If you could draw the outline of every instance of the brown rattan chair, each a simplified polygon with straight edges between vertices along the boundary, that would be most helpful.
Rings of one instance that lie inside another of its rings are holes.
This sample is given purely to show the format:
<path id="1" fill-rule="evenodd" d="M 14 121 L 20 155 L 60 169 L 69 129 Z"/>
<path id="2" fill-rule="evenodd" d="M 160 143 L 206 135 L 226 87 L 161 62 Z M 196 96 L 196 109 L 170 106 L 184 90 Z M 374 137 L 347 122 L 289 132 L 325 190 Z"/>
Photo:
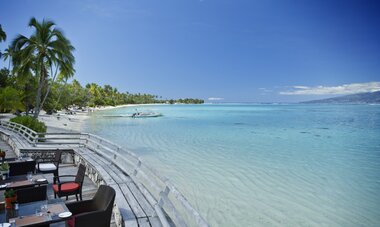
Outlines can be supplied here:
<path id="1" fill-rule="evenodd" d="M 41 159 L 43 158 L 36 159 L 37 164 L 36 167 L 36 171 L 40 173 L 53 173 L 54 175 L 54 185 L 56 182 L 56 177 L 58 176 L 58 172 L 60 160 L 61 158 L 62 152 L 61 150 L 57 150 L 55 153 L 54 158 L 52 159 Z"/>
<path id="2" fill-rule="evenodd" d="M 48 199 L 47 198 L 47 187 L 46 185 L 42 185 L 44 186 L 30 187 L 16 190 L 17 198 L 18 203 L 23 204 L 21 203 L 26 203 L 44 200 Z"/>
<path id="3" fill-rule="evenodd" d="M 19 161 L 21 162 L 15 161 L 9 162 L 10 169 L 9 170 L 9 176 L 12 176 L 25 175 L 29 172 L 35 173 L 36 163 L 33 159 L 32 161 Z"/>
<path id="4" fill-rule="evenodd" d="M 103 227 L 109 227 L 111 221 L 112 211 L 116 193 L 112 187 L 104 185 L 100 185 L 99 189 L 95 195 L 92 200 L 80 201 L 66 204 L 68 208 L 73 215 L 73 217 L 68 223 L 69 226 L 82 227 L 82 226 Z"/>
<path id="5" fill-rule="evenodd" d="M 62 197 L 66 196 L 66 200 L 67 200 L 69 195 L 75 195 L 76 197 L 77 202 L 78 200 L 78 194 L 80 198 L 81 201 L 82 199 L 82 187 L 85 175 L 86 167 L 82 164 L 80 164 L 76 175 L 63 175 L 55 177 L 59 183 L 55 184 L 55 183 L 52 185 L 54 193 L 55 199 L 58 195 L 58 197 Z M 67 178 L 75 178 L 75 180 L 73 181 L 62 181 L 62 180 Z"/>

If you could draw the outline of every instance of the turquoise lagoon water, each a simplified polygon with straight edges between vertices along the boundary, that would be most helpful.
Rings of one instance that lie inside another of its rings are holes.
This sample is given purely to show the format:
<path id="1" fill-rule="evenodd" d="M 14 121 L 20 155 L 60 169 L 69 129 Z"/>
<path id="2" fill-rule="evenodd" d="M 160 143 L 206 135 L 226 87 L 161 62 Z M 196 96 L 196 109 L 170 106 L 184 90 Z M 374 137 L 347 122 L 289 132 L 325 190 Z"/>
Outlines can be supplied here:
<path id="1" fill-rule="evenodd" d="M 380 106 L 360 105 L 164 105 L 138 107 L 140 111 L 151 110 L 163 113 L 164 117 L 147 119 L 135 119 L 123 117 L 105 117 L 105 115 L 120 115 L 132 113 L 135 108 L 122 108 L 94 113 L 87 122 L 84 130 L 107 138 L 135 152 L 161 173 L 169 178 L 208 221 L 213 226 L 380 226 Z"/>

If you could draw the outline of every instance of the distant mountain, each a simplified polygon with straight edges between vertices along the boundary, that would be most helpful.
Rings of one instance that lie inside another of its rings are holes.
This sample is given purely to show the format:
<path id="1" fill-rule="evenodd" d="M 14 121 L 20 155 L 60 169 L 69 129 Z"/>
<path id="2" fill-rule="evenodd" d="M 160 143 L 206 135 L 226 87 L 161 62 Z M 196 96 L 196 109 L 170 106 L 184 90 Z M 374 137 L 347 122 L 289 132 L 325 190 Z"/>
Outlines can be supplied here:
<path id="1" fill-rule="evenodd" d="M 378 92 L 363 93 L 343 96 L 339 97 L 331 98 L 319 100 L 315 100 L 303 102 L 300 103 L 317 104 L 329 104 L 327 103 L 334 104 L 380 104 L 380 91 L 376 91 Z"/>

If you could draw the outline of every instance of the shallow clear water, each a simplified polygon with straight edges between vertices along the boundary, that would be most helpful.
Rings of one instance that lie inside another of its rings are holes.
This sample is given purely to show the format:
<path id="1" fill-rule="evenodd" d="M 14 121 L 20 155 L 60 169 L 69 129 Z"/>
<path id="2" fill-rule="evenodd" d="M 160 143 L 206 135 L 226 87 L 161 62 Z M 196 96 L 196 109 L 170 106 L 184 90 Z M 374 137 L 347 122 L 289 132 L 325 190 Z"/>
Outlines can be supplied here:
<path id="1" fill-rule="evenodd" d="M 135 108 L 121 108 L 95 113 L 86 123 L 85 130 L 107 138 L 135 152 L 170 179 L 209 222 L 213 226 L 380 226 L 380 106 L 359 105 L 164 105 L 139 107 L 139 111 L 152 110 L 163 113 L 164 117 L 147 119 L 135 119 L 123 117 L 103 117 L 107 115 L 116 115 L 132 113 Z"/>

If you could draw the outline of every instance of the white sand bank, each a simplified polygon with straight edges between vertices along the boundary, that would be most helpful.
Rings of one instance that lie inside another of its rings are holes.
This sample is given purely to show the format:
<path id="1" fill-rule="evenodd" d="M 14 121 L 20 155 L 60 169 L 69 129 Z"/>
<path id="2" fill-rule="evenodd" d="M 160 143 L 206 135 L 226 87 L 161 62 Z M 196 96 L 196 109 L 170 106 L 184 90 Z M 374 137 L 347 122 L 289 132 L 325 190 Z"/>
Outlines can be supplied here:
<path id="1" fill-rule="evenodd" d="M 88 108 L 88 111 L 73 111 L 73 114 L 67 114 L 66 111 L 60 111 L 51 115 L 46 114 L 45 111 L 41 111 L 38 119 L 46 124 L 47 128 L 47 132 L 78 132 L 82 131 L 83 125 L 85 120 L 89 118 L 92 112 L 112 109 L 125 107 L 129 107 L 145 105 L 157 105 L 155 104 L 125 104 L 127 105 L 111 106 L 103 106 L 91 108 Z M 14 114 L 6 113 L 2 113 L 0 116 L 0 120 L 8 120 L 16 116 Z"/>

